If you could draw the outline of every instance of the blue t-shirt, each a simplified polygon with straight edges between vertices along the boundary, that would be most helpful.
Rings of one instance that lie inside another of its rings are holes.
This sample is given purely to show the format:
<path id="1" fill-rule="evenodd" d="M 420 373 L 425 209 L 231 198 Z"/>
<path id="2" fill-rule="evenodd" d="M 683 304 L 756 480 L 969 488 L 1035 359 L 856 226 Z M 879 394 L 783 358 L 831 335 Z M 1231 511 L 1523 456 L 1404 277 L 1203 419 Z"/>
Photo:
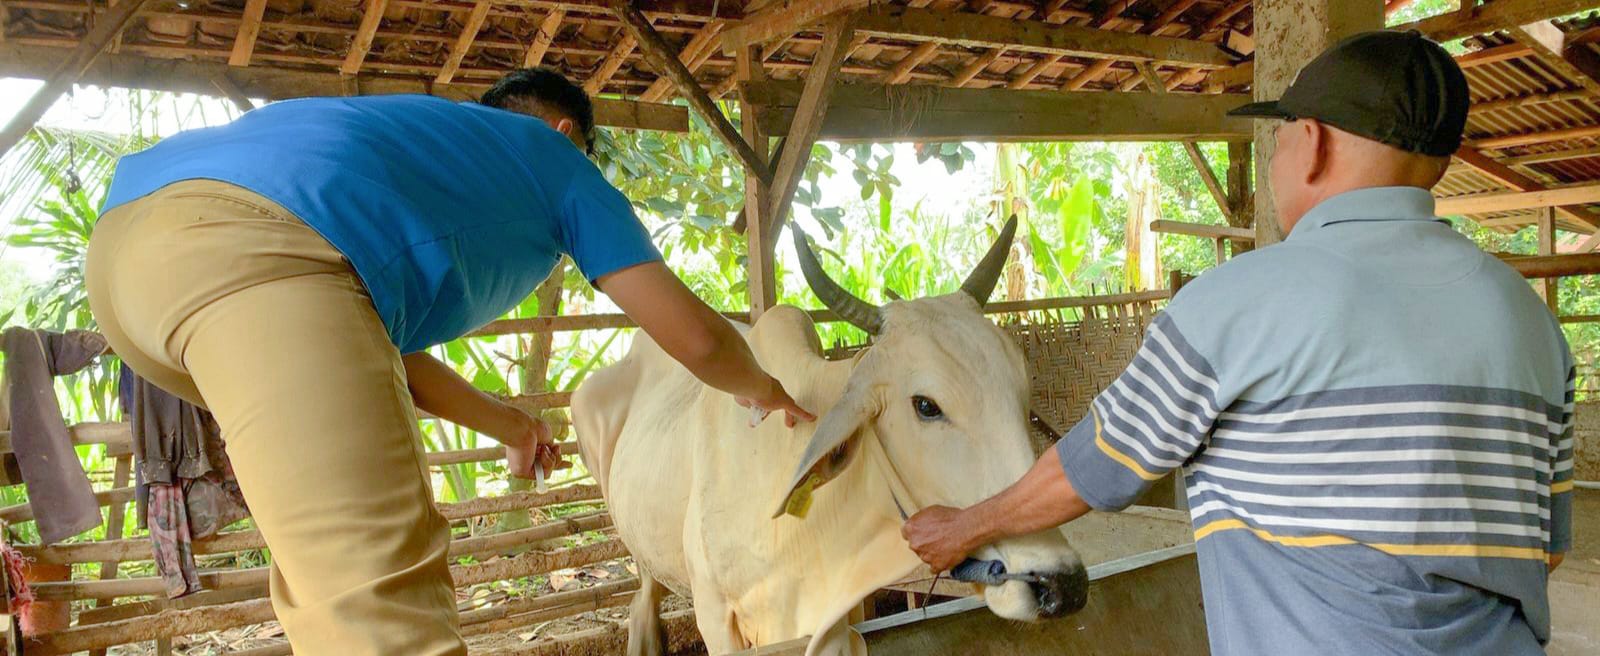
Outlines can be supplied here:
<path id="1" fill-rule="evenodd" d="M 247 113 L 228 125 L 184 132 L 120 160 L 103 210 L 109 210 L 179 181 L 206 178 L 236 184 L 277 202 L 317 231 L 348 258 L 364 282 L 393 343 L 405 354 L 454 339 L 505 314 L 528 296 L 565 252 L 590 281 L 633 265 L 662 259 L 628 202 L 566 137 L 537 118 L 472 103 L 458 103 L 421 94 L 342 98 L 312 98 L 277 102 Z"/>

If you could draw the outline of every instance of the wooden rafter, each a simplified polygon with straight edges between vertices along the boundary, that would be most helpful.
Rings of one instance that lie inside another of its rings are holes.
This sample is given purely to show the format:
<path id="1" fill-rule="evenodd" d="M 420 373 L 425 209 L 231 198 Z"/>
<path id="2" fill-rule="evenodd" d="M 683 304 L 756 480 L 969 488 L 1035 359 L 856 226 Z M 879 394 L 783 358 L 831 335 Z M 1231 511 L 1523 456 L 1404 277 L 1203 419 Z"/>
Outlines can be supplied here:
<path id="1" fill-rule="evenodd" d="M 76 83 L 129 22 L 149 0 L 123 0 L 110 9 L 92 27 L 66 59 L 55 58 L 53 67 L 44 84 L 0 131 L 0 157 L 20 141 L 56 100 Z"/>
<path id="2" fill-rule="evenodd" d="M 716 52 L 715 43 L 718 36 L 727 23 L 723 21 L 711 21 L 692 37 L 680 53 L 679 59 L 691 74 L 698 71 L 711 57 Z M 665 76 L 661 76 L 639 97 L 642 101 L 657 102 L 667 97 L 674 85 L 673 81 Z"/>
<path id="3" fill-rule="evenodd" d="M 833 17 L 825 27 L 823 44 L 817 53 L 803 86 L 793 119 L 786 131 L 785 145 L 773 169 L 771 194 L 762 217 L 772 232 L 786 220 L 789 208 L 803 175 L 814 144 L 821 132 L 832 103 L 832 96 L 841 66 L 848 53 L 848 46 L 855 36 L 850 17 Z"/>
<path id="4" fill-rule="evenodd" d="M 367 0 L 361 22 L 347 54 L 340 68 L 340 72 L 346 75 L 355 75 L 359 73 L 375 38 L 388 4 L 388 0 Z"/>
<path id="5" fill-rule="evenodd" d="M 945 84 L 952 87 L 964 87 L 1007 52 L 1006 48 L 993 48 L 976 57 L 963 68 Z"/>
<path id="6" fill-rule="evenodd" d="M 1600 136 L 1600 124 L 1550 130 L 1536 131 L 1520 134 L 1489 137 L 1471 140 L 1473 146 L 1480 149 L 1499 149 L 1562 141 Z"/>
<path id="7" fill-rule="evenodd" d="M 540 22 L 523 60 L 523 67 L 528 68 L 536 67 L 541 65 L 557 35 L 566 16 L 566 10 L 559 7 L 551 9 Z"/>
<path id="8" fill-rule="evenodd" d="M 489 0 L 477 0 L 447 58 L 439 73 L 435 78 L 435 83 L 444 84 L 452 81 L 464 58 L 471 49 L 479 31 L 487 18 L 492 4 Z"/>
<path id="9" fill-rule="evenodd" d="M 1151 61 L 1189 65 L 1204 68 L 1222 68 L 1232 65 L 1231 57 L 1213 44 L 1194 40 L 1110 31 L 1080 26 L 1016 20 L 964 12 L 945 12 L 892 5 L 877 5 L 856 13 L 860 33 L 878 37 L 906 39 L 972 47 L 998 47 L 1057 55 Z"/>
<path id="10" fill-rule="evenodd" d="M 870 0 L 783 0 L 765 7 L 723 31 L 722 46 L 725 53 L 736 54 L 743 46 L 763 44 L 783 38 L 836 14 L 854 10 L 868 5 Z"/>
<path id="11" fill-rule="evenodd" d="M 729 121 L 716 104 L 694 78 L 677 53 L 662 38 L 647 18 L 628 0 L 612 0 L 612 9 L 623 20 L 627 38 L 638 43 L 644 55 L 658 74 L 670 79 L 693 108 L 712 129 L 714 134 L 745 164 L 746 174 L 770 182 L 771 174 L 762 155 L 758 154 Z"/>
<path id="12" fill-rule="evenodd" d="M 328 70 L 290 70 L 278 67 L 256 66 L 233 68 L 220 61 L 196 61 L 109 53 L 100 57 L 82 77 L 84 83 L 214 95 L 213 77 L 225 73 L 249 96 L 275 100 L 311 96 L 337 96 L 343 93 L 345 80 L 358 79 Z M 688 109 L 677 106 L 597 97 L 594 101 L 596 123 L 601 126 L 683 132 L 688 130 Z M 481 82 L 453 82 L 447 85 L 432 84 L 430 79 L 412 76 L 363 75 L 359 78 L 365 94 L 428 93 L 442 97 L 464 100 L 476 98 L 489 85 Z M 61 49 L 8 43 L 0 47 L 0 76 L 47 78 L 61 60 Z"/>
<path id="13" fill-rule="evenodd" d="M 1475 214 L 1533 209 L 1542 207 L 1600 203 L 1600 183 L 1586 183 L 1578 185 L 1550 188 L 1538 191 L 1481 194 L 1440 199 L 1437 203 L 1437 211 L 1440 215 Z"/>
<path id="14" fill-rule="evenodd" d="M 624 33 L 610 52 L 601 62 L 597 69 L 584 83 L 583 88 L 591 96 L 599 94 L 625 63 L 638 45 L 636 37 L 625 29 Z"/>
<path id="15" fill-rule="evenodd" d="M 1153 34 L 1173 23 L 1186 11 L 1198 3 L 1198 0 L 1179 0 L 1150 22 L 1140 28 L 1139 32 L 1145 34 Z M 1098 61 L 1086 68 L 1075 76 L 1064 86 L 1064 90 L 1079 90 L 1089 83 L 1102 77 L 1112 66 L 1114 62 L 1108 59 Z"/>
<path id="16" fill-rule="evenodd" d="M 920 44 L 905 56 L 892 68 L 880 76 L 880 81 L 889 84 L 899 84 L 908 80 L 916 68 L 937 54 L 941 44 L 931 41 Z"/>
<path id="17" fill-rule="evenodd" d="M 268 0 L 247 0 L 243 10 L 242 20 L 237 30 L 232 52 L 229 59 L 230 66 L 248 66 L 252 56 L 257 38 L 261 28 Z"/>
<path id="18" fill-rule="evenodd" d="M 1474 103 L 1469 107 L 1469 115 L 1475 115 L 1551 103 L 1582 99 L 1592 96 L 1593 92 L 1587 89 L 1572 90 L 1544 93 L 1537 93 L 1489 101 Z"/>
<path id="19" fill-rule="evenodd" d="M 1502 162 L 1511 166 L 1517 166 L 1596 157 L 1600 157 L 1600 145 L 1551 151 L 1505 158 Z"/>
<path id="20" fill-rule="evenodd" d="M 1250 101 L 1248 94 L 1187 94 L 1097 93 L 1065 94 L 1055 91 L 1016 91 L 1000 89 L 961 89 L 922 85 L 899 85 L 891 89 L 883 85 L 854 83 L 837 87 L 829 100 L 830 108 L 819 134 L 824 138 L 845 141 L 945 141 L 968 140 L 1005 141 L 1081 141 L 1242 140 L 1251 137 L 1251 124 L 1246 120 L 1227 118 L 1225 112 Z M 789 126 L 801 93 L 798 82 L 773 82 L 741 84 L 741 93 L 753 102 L 768 108 L 760 118 L 769 133 L 783 133 Z"/>
<path id="21" fill-rule="evenodd" d="M 1516 191 L 1525 192 L 1547 190 L 1547 186 L 1503 163 L 1497 161 L 1480 151 L 1469 147 L 1462 147 L 1455 155 L 1456 159 L 1464 163 L 1488 177 Z M 1600 228 L 1600 216 L 1580 206 L 1565 206 L 1557 209 L 1561 215 L 1592 231 Z"/>
<path id="22" fill-rule="evenodd" d="M 1019 75 L 1008 80 L 1005 86 L 1009 89 L 1024 89 L 1049 68 L 1059 63 L 1064 57 L 1059 54 L 1050 54 L 1025 68 Z M 1041 18 L 1045 23 L 1056 24 L 1063 23 L 1070 19 L 1068 15 L 1058 11 L 1066 4 L 1067 0 L 1053 0 L 1041 11 Z"/>
<path id="23" fill-rule="evenodd" d="M 1527 45 L 1520 43 L 1512 43 L 1503 45 L 1487 48 L 1454 57 L 1458 65 L 1464 69 L 1521 58 L 1531 53 L 1531 49 Z"/>
<path id="24" fill-rule="evenodd" d="M 1513 28 L 1508 31 L 1517 42 L 1527 47 L 1533 56 L 1563 76 L 1574 81 L 1592 94 L 1600 94 L 1600 59 L 1586 47 L 1575 47 L 1570 42 L 1570 37 L 1548 19 Z"/>
<path id="25" fill-rule="evenodd" d="M 1575 13 L 1595 6 L 1594 0 L 1495 0 L 1475 7 L 1470 3 L 1463 2 L 1463 10 L 1393 27 L 1397 30 L 1415 29 L 1434 40 L 1442 42 L 1502 30 Z"/>

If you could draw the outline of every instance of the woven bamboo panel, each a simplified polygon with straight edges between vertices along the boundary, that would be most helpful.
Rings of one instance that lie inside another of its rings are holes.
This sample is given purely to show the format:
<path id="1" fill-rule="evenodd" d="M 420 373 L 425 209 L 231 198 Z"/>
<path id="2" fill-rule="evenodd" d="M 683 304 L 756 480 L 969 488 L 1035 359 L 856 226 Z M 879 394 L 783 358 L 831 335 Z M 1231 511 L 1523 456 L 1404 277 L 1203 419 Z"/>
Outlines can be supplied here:
<path id="1" fill-rule="evenodd" d="M 1038 321 L 1006 327 L 1024 351 L 1030 376 L 1032 409 L 1044 426 L 1035 421 L 1033 435 L 1036 452 L 1041 452 L 1055 441 L 1056 436 L 1071 428 L 1087 411 L 1090 402 L 1114 380 L 1131 361 L 1143 339 L 1146 328 L 1155 315 L 1154 307 L 1141 304 L 1119 308 L 1109 316 L 1089 316 L 1077 321 Z"/>

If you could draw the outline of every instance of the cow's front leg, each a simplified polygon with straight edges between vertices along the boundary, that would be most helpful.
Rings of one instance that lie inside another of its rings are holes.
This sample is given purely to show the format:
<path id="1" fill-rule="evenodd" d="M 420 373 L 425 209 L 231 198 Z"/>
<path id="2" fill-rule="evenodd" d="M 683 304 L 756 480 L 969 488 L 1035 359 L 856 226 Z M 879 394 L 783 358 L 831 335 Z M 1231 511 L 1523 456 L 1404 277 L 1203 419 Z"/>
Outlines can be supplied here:
<path id="1" fill-rule="evenodd" d="M 868 649 L 864 639 L 847 620 L 841 620 L 813 639 L 808 648 L 807 656 L 868 656 Z"/>
<path id="2" fill-rule="evenodd" d="M 735 617 L 729 604 L 711 579 L 696 567 L 691 576 L 692 600 L 697 625 L 708 654 L 714 656 L 746 649 L 751 646 L 739 630 Z"/>
<path id="3" fill-rule="evenodd" d="M 665 588 L 654 579 L 644 568 L 640 567 L 640 586 L 631 605 L 628 624 L 627 656 L 663 656 L 666 652 L 659 612 L 659 603 L 665 592 Z"/>

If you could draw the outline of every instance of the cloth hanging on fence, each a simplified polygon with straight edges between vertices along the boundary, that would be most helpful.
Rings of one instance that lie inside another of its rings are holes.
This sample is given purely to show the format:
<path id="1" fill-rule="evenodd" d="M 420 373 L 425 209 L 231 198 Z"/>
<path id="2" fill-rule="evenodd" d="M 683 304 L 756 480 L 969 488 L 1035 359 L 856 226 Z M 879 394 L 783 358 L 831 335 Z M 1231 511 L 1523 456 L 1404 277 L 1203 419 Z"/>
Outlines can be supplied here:
<path id="1" fill-rule="evenodd" d="M 155 564 L 164 581 L 168 598 L 176 598 L 203 589 L 193 555 L 192 542 L 213 536 L 229 524 L 249 515 L 227 457 L 219 426 L 210 413 L 184 401 L 141 378 L 123 366 L 120 395 L 132 429 L 139 476 L 139 516 L 142 526 L 149 530 Z"/>
<path id="2" fill-rule="evenodd" d="M 0 348 L 5 354 L 5 380 L 12 448 L 32 507 L 41 542 L 48 545 L 101 525 L 100 506 L 76 453 L 55 392 L 53 377 L 70 374 L 85 368 L 107 349 L 105 338 L 90 331 L 55 332 L 14 327 L 0 333 Z"/>

